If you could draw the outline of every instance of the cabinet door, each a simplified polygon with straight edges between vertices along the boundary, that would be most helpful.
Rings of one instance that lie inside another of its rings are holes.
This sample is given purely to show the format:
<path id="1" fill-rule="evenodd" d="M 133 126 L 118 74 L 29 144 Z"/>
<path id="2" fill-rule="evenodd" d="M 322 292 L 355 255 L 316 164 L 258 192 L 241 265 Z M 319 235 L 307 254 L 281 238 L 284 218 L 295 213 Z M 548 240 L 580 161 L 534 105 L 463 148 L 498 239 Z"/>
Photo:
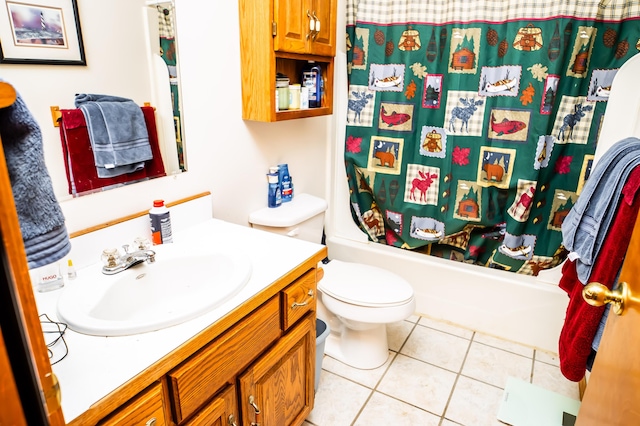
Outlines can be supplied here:
<path id="1" fill-rule="evenodd" d="M 311 0 L 311 12 L 314 18 L 318 18 L 315 24 L 315 29 L 317 32 L 314 37 L 311 37 L 311 53 L 322 56 L 335 56 L 336 46 L 335 40 L 336 34 L 336 18 L 335 14 L 336 8 L 336 0 Z"/>
<path id="2" fill-rule="evenodd" d="M 240 405 L 244 424 L 258 423 L 262 426 L 277 426 L 300 425 L 308 415 L 313 407 L 314 395 L 315 360 L 315 313 L 309 313 L 304 319 L 250 367 L 239 379 L 240 393 Z"/>
<path id="3" fill-rule="evenodd" d="M 163 402 L 163 390 L 161 382 L 157 382 L 124 405 L 106 419 L 100 422 L 99 425 L 104 426 L 142 425 L 155 426 L 163 426 L 168 424 L 165 420 Z"/>
<path id="4" fill-rule="evenodd" d="M 239 425 L 237 410 L 236 393 L 236 388 L 233 386 L 228 386 L 225 390 L 216 396 L 206 407 L 201 410 L 192 418 L 183 425 L 185 426 L 235 426 Z"/>
<path id="5" fill-rule="evenodd" d="M 309 7 L 308 0 L 274 0 L 274 18 L 276 25 L 276 35 L 274 38 L 274 50 L 279 51 L 297 53 L 307 53 L 308 47 L 308 40 L 310 36 L 311 30 L 310 26 L 313 21 Z M 309 11 L 309 17 L 306 15 Z"/>

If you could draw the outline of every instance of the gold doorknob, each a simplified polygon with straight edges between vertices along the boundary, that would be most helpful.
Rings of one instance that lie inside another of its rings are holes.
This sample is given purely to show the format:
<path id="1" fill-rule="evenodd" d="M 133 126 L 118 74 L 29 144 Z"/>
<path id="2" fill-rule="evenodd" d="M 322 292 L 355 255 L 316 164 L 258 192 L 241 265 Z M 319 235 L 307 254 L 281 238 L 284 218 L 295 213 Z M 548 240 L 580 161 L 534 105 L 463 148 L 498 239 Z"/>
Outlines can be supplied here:
<path id="1" fill-rule="evenodd" d="M 610 290 L 602 284 L 597 282 L 591 282 L 586 285 L 582 291 L 583 299 L 589 304 L 593 306 L 603 306 L 611 303 L 613 311 L 616 315 L 621 315 L 628 304 L 633 300 L 638 301 L 631 296 L 628 284 L 625 282 L 620 282 L 617 288 L 613 290 Z"/>

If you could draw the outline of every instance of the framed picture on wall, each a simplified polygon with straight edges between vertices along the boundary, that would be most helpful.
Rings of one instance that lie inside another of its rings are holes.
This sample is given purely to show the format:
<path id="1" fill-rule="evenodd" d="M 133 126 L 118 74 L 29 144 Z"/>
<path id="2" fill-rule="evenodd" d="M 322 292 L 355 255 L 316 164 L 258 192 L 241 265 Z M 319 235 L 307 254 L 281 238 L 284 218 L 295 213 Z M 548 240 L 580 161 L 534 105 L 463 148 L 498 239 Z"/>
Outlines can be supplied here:
<path id="1" fill-rule="evenodd" d="M 0 0 L 0 63 L 15 64 L 77 65 L 86 65 L 82 36 L 76 0 L 30 0 L 29 3 L 12 0 Z"/>

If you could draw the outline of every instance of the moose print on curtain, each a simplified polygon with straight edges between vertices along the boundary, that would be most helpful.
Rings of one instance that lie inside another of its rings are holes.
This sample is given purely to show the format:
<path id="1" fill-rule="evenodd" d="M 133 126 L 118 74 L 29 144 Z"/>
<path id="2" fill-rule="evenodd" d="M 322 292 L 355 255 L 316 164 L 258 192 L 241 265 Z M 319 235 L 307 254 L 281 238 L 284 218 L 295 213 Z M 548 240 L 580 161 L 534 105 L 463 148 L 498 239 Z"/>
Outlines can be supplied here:
<path id="1" fill-rule="evenodd" d="M 603 117 L 614 76 L 622 64 L 640 50 L 640 4 L 635 1 L 489 1 L 451 0 L 411 1 L 347 0 L 347 32 L 349 91 L 345 155 L 353 218 L 372 241 L 454 260 L 532 275 L 562 262 L 567 252 L 562 245 L 561 225 L 588 178 Z"/>

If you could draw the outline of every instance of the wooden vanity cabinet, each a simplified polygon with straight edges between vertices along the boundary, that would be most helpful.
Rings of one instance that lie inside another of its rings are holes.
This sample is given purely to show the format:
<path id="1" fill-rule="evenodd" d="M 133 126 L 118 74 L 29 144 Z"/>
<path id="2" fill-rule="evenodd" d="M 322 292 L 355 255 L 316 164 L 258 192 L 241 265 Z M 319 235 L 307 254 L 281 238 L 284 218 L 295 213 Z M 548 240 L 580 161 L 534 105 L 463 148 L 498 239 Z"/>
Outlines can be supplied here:
<path id="1" fill-rule="evenodd" d="M 333 114 L 333 103 L 334 58 L 336 50 L 336 20 L 337 0 L 275 0 L 269 1 L 239 0 L 241 73 L 242 77 L 242 119 L 270 122 Z M 302 69 L 309 66 L 309 60 L 322 69 L 323 91 L 320 107 L 316 108 L 276 111 L 275 81 L 277 73 L 285 74 L 290 80 L 290 84 L 301 84 Z"/>
<path id="2" fill-rule="evenodd" d="M 316 264 L 326 256 L 326 249 L 321 249 L 312 257 L 254 296 L 199 334 L 192 337 L 183 346 L 168 354 L 122 387 L 93 405 L 91 409 L 74 419 L 69 425 L 76 426 L 94 424 L 106 426 L 138 425 L 145 426 L 237 426 L 258 423 L 262 426 L 300 426 L 312 410 L 314 401 L 316 330 L 316 302 L 317 282 L 322 275 Z"/>
<path id="3" fill-rule="evenodd" d="M 98 423 L 101 426 L 143 425 L 146 426 L 163 426 L 172 424 L 165 419 L 165 411 L 162 382 L 160 381 L 155 383 L 132 399 L 110 416 Z"/>

